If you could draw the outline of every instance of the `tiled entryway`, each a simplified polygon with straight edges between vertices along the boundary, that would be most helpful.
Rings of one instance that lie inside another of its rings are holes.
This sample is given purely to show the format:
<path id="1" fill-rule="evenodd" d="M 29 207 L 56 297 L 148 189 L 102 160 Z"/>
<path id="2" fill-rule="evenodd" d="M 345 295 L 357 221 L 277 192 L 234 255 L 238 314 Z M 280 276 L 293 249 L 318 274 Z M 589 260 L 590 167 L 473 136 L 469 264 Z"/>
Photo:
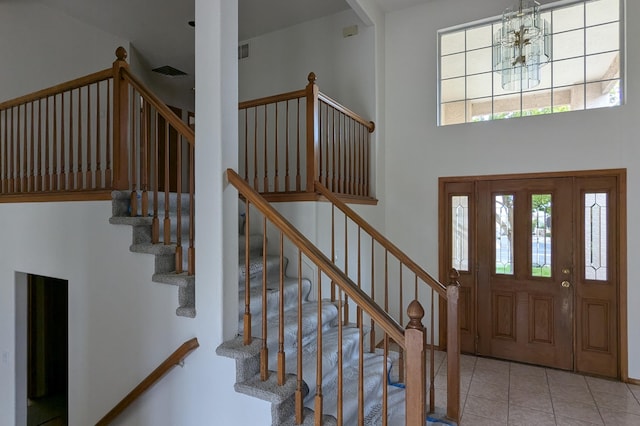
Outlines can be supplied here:
<path id="1" fill-rule="evenodd" d="M 640 386 L 633 385 L 551 369 L 492 359 L 463 355 L 461 359 L 461 426 L 481 426 L 526 425 L 537 426 L 556 425 L 560 426 L 595 425 L 640 426 Z M 441 399 L 446 392 L 446 360 L 442 360 L 436 371 L 436 400 Z"/>

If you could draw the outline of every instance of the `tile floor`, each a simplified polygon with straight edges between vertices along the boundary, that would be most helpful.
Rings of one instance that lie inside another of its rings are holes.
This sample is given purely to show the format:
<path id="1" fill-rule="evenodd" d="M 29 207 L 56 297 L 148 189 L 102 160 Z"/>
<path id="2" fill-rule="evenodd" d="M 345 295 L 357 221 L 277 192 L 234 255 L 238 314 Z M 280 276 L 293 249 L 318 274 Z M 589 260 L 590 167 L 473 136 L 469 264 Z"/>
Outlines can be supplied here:
<path id="1" fill-rule="evenodd" d="M 640 386 L 580 375 L 558 370 L 478 357 L 463 355 L 461 359 L 461 426 L 479 426 L 526 425 L 537 426 L 556 425 L 560 426 L 595 425 L 640 426 Z M 446 361 L 443 354 L 435 357 L 436 363 L 436 406 L 442 406 L 446 397 Z"/>

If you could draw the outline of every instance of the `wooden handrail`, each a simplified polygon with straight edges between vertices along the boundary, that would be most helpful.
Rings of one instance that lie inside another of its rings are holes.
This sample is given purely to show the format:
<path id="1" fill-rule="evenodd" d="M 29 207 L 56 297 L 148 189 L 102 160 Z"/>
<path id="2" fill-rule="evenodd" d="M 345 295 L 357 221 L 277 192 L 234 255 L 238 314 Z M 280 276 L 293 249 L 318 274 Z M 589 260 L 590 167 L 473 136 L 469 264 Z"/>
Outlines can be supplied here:
<path id="1" fill-rule="evenodd" d="M 109 79 L 113 76 L 112 69 L 110 68 L 100 71 L 72 80 L 44 89 L 16 98 L 0 103 L 0 110 L 6 109 L 55 95 Z"/>
<path id="2" fill-rule="evenodd" d="M 315 184 L 315 190 L 337 207 L 357 225 L 372 236 L 378 243 L 396 257 L 402 264 L 408 268 L 432 288 L 441 296 L 446 299 L 447 295 L 447 287 L 435 279 L 400 249 L 385 237 L 365 220 L 337 197 L 323 185 L 316 181 Z"/>
<path id="3" fill-rule="evenodd" d="M 104 426 L 108 425 L 112 422 L 128 407 L 139 398 L 142 394 L 163 377 L 174 367 L 181 364 L 184 359 L 194 350 L 199 347 L 197 337 L 185 342 L 164 361 L 138 385 L 127 395 L 111 410 L 95 424 L 98 426 Z"/>
<path id="4" fill-rule="evenodd" d="M 254 190 L 232 169 L 227 169 L 227 177 L 230 183 L 247 199 L 295 245 L 302 252 L 313 262 L 332 280 L 359 306 L 395 341 L 404 349 L 404 329 L 377 304 L 317 248 L 279 213 L 258 193 Z"/>
<path id="5" fill-rule="evenodd" d="M 195 133 L 193 129 L 179 117 L 163 102 L 155 95 L 136 77 L 126 68 L 122 69 L 124 78 L 128 81 L 130 85 L 136 89 L 145 99 L 151 105 L 167 120 L 171 127 L 175 128 L 179 133 L 183 135 L 188 142 L 193 145 L 195 144 Z"/>
<path id="6" fill-rule="evenodd" d="M 346 115 L 352 119 L 366 127 L 368 129 L 369 133 L 373 133 L 375 129 L 375 125 L 373 121 L 368 121 L 358 114 L 349 109 L 342 105 L 338 102 L 326 95 L 321 92 L 318 93 L 319 100 L 327 104 L 338 111 Z"/>
<path id="7" fill-rule="evenodd" d="M 305 97 L 306 92 L 303 88 L 302 90 L 300 90 L 284 93 L 261 98 L 240 102 L 238 108 L 241 109 L 251 108 L 286 101 Z"/>

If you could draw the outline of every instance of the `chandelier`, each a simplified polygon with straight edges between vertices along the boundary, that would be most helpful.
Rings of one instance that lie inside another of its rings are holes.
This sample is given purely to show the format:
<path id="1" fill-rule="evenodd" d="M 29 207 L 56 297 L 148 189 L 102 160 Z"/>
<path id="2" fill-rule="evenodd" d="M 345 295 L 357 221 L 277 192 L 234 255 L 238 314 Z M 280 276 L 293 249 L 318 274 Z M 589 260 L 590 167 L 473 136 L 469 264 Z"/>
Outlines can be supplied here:
<path id="1" fill-rule="evenodd" d="M 539 4 L 536 0 L 520 0 L 517 8 L 509 8 L 504 11 L 502 18 L 502 26 L 494 35 L 493 45 L 494 53 L 494 71 L 500 73 L 502 89 L 509 91 L 518 91 L 534 88 L 540 83 L 541 77 L 540 68 L 550 61 L 551 41 L 549 23 L 540 17 Z"/>

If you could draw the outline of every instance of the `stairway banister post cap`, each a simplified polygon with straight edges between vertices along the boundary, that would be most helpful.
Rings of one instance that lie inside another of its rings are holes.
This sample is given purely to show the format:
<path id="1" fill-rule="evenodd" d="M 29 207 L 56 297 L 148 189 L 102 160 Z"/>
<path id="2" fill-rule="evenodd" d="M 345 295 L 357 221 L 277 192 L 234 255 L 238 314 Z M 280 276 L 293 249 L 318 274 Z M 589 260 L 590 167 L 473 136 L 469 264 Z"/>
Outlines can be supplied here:
<path id="1" fill-rule="evenodd" d="M 125 61 L 128 55 L 126 50 L 124 47 L 120 46 L 116 49 L 115 54 L 118 61 Z"/>
<path id="2" fill-rule="evenodd" d="M 308 80 L 309 84 L 315 84 L 317 77 L 316 79 L 316 74 L 314 72 L 310 72 L 308 75 Z"/>
<path id="3" fill-rule="evenodd" d="M 460 275 L 460 274 L 457 269 L 453 268 L 451 268 L 449 274 L 449 281 L 448 285 L 451 286 L 460 286 L 458 279 L 459 279 Z"/>
<path id="4" fill-rule="evenodd" d="M 409 329 L 423 329 L 422 320 L 425 314 L 425 312 L 421 304 L 417 300 L 413 300 L 409 305 L 407 309 L 407 313 L 410 319 L 410 320 L 406 328 Z"/>

